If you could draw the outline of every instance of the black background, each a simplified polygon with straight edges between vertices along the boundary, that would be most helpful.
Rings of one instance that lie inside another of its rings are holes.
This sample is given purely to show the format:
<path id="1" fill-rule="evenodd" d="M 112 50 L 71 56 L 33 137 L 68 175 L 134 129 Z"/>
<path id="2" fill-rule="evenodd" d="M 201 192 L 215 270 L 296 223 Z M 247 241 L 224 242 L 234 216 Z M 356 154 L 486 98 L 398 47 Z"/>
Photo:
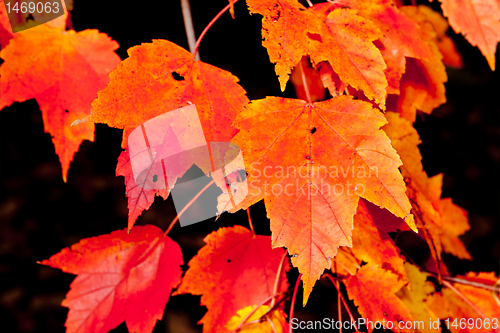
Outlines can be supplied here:
<path id="1" fill-rule="evenodd" d="M 114 175 L 117 157 L 120 153 L 121 131 L 97 124 L 94 144 L 85 140 L 71 165 L 66 185 L 62 180 L 60 166 L 49 134 L 44 133 L 41 115 L 35 99 L 22 103 L 16 103 L 0 111 L 0 277 L 0 332 L 63 332 L 67 309 L 59 306 L 74 276 L 36 263 L 85 238 L 125 228 L 127 223 L 127 204 L 123 179 Z M 498 73 L 491 72 L 479 51 L 450 31 L 464 59 L 465 66 L 462 70 L 448 69 L 449 81 L 446 86 L 448 102 L 434 111 L 433 115 L 420 115 L 415 124 L 422 138 L 421 150 L 425 169 L 430 176 L 444 172 L 443 197 L 452 197 L 454 202 L 469 212 L 471 230 L 462 238 L 474 258 L 473 262 L 464 261 L 445 255 L 445 262 L 453 274 L 462 274 L 468 271 L 495 271 L 498 275 L 500 244 L 499 208 L 500 162 L 500 78 Z M 225 13 L 208 32 L 200 47 L 201 60 L 229 71 L 239 78 L 250 99 L 278 96 L 294 97 L 293 87 L 289 84 L 286 91 L 282 93 L 265 49 L 261 46 L 260 15 L 249 16 L 245 3 L 241 1 L 235 5 L 236 21 Z M 74 30 L 96 29 L 107 34 L 121 45 L 117 52 L 122 59 L 127 58 L 127 48 L 156 39 L 166 39 L 188 49 L 179 1 L 126 2 L 116 1 L 76 0 L 72 14 Z M 196 322 L 203 316 L 204 308 L 199 306 L 199 296 L 174 296 L 167 305 L 164 320 L 156 325 L 155 332 L 202 332 Z M 219 227 L 237 223 L 248 227 L 245 211 L 232 215 L 225 214 L 216 223 L 206 222 L 183 228 L 175 227 L 169 236 L 181 245 L 186 264 L 203 244 L 203 237 Z M 297 306 L 296 316 L 303 319 L 337 318 L 336 293 L 328 282 L 321 280 L 316 286 L 306 307 Z M 170 198 L 165 201 L 157 198 L 151 209 L 143 213 L 136 224 L 154 224 L 165 230 L 176 213 Z M 192 14 L 197 35 L 228 2 L 223 0 L 204 1 L 191 0 Z M 429 253 L 425 243 L 416 236 L 406 233 L 397 242 L 419 264 L 424 265 Z M 259 234 L 269 234 L 269 225 L 262 202 L 252 207 L 253 222 Z M 292 286 L 297 276 L 296 269 L 292 269 L 289 275 Z M 115 332 L 127 332 L 123 323 Z M 296 303 L 301 304 L 301 289 Z"/>

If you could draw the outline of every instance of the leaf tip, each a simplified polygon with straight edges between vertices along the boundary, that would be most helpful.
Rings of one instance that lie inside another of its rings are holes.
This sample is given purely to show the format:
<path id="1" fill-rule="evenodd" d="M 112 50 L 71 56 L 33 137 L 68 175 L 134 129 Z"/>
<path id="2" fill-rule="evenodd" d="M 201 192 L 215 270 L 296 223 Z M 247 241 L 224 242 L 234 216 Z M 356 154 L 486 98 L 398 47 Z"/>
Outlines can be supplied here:
<path id="1" fill-rule="evenodd" d="M 417 228 L 415 223 L 413 214 L 409 213 L 407 214 L 409 215 L 405 216 L 404 220 L 413 231 L 418 234 L 418 228 Z"/>

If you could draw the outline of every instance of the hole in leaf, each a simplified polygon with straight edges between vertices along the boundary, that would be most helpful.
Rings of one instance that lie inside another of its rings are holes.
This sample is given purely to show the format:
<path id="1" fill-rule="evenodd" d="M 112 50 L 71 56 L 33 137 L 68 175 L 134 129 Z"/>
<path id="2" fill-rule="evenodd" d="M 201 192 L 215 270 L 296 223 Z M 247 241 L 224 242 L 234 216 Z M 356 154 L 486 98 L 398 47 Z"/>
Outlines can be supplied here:
<path id="1" fill-rule="evenodd" d="M 157 182 L 158 178 L 158 175 L 154 174 L 156 175 L 153 175 L 152 180 L 153 182 Z"/>
<path id="2" fill-rule="evenodd" d="M 69 113 L 69 111 L 68 110 L 64 110 L 65 113 Z"/>
<path id="3" fill-rule="evenodd" d="M 26 19 L 26 22 L 31 21 L 29 20 L 34 21 L 34 16 L 33 18 L 32 14 L 29 14 Z"/>
<path id="4" fill-rule="evenodd" d="M 175 79 L 173 80 L 179 81 L 183 81 L 185 78 L 181 75 L 178 73 L 174 71 L 173 73 L 172 71 L 172 77 Z"/>
<path id="5" fill-rule="evenodd" d="M 308 33 L 308 37 L 313 40 L 320 42 L 322 42 L 322 40 L 321 35 L 312 33 Z"/>
<path id="6" fill-rule="evenodd" d="M 227 262 L 231 262 L 231 260 L 229 259 L 227 259 Z"/>
<path id="7" fill-rule="evenodd" d="M 313 127 L 310 132 L 312 134 L 313 134 L 317 131 L 316 127 Z"/>

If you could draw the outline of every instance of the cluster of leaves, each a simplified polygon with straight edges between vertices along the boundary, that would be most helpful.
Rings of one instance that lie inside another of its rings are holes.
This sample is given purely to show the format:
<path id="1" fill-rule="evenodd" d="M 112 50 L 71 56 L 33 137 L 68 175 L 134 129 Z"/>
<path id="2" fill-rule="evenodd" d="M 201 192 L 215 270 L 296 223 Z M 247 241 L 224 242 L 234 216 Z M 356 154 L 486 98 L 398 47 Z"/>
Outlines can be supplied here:
<path id="1" fill-rule="evenodd" d="M 306 7 L 296 0 L 246 0 L 250 13 L 262 15 L 262 38 L 283 90 L 291 77 L 299 99 L 275 97 L 249 101 L 237 78 L 228 72 L 194 59 L 194 55 L 169 41 L 157 40 L 128 49 L 129 57 L 122 62 L 114 52 L 119 45 L 98 30 L 69 31 L 67 16 L 13 35 L 2 3 L 0 7 L 0 37 L 1 49 L 0 108 L 33 98 L 39 103 L 46 131 L 50 133 L 62 166 L 62 177 L 66 181 L 69 165 L 82 140 L 93 140 L 95 122 L 124 130 L 122 148 L 126 149 L 128 134 L 143 123 L 167 111 L 195 103 L 207 142 L 233 142 L 241 147 L 248 175 L 249 193 L 232 212 L 249 207 L 263 199 L 271 222 L 271 236 L 261 236 L 241 226 L 220 229 L 205 237 L 206 244 L 191 261 L 182 279 L 183 258 L 180 247 L 160 229 L 152 225 L 132 227 L 139 216 L 152 205 L 155 196 L 169 197 L 168 190 L 147 189 L 134 181 L 129 153 L 124 149 L 118 160 L 116 175 L 124 177 L 129 211 L 128 229 L 84 240 L 41 262 L 77 275 L 62 305 L 70 308 L 66 324 L 67 332 L 106 332 L 125 321 L 130 332 L 151 332 L 172 293 L 201 295 L 201 303 L 209 309 L 201 321 L 204 332 L 283 332 L 289 330 L 283 302 L 289 289 L 285 273 L 290 269 L 288 254 L 302 279 L 305 306 L 317 280 L 323 276 L 344 285 L 362 317 L 394 323 L 395 331 L 401 321 L 455 318 L 500 318 L 499 280 L 493 273 L 469 273 L 463 277 L 450 277 L 441 258 L 442 251 L 464 259 L 472 259 L 458 236 L 469 230 L 466 212 L 441 195 L 442 174 L 429 178 L 423 169 L 419 149 L 420 138 L 413 126 L 417 111 L 428 113 L 445 101 L 446 66 L 461 67 L 461 58 L 447 33 L 448 20 L 427 6 L 403 6 L 390 0 L 335 0 Z M 452 27 L 481 51 L 494 71 L 494 53 L 500 37 L 500 5 L 497 0 L 461 1 L 442 0 L 442 8 Z M 388 233 L 411 230 L 422 236 L 429 245 L 434 264 L 427 272 L 407 261 Z M 320 169 L 326 167 L 344 171 L 333 175 Z M 293 193 L 275 194 L 275 186 Z M 267 172 L 266 184 L 258 178 Z M 296 286 L 290 314 L 292 318 Z M 472 13 L 467 20 L 462 12 Z M 337 193 L 336 186 L 347 190 Z M 283 173 L 293 167 L 294 173 Z"/>

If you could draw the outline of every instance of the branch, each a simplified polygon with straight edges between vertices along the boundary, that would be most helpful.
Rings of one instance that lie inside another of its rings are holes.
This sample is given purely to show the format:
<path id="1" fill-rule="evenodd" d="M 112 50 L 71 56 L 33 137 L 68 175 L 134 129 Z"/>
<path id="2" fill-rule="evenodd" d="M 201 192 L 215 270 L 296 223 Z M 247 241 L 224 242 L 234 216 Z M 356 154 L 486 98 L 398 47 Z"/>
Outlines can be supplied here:
<path id="1" fill-rule="evenodd" d="M 195 55 L 196 60 L 200 60 L 200 55 L 196 51 L 196 40 L 190 7 L 189 0 L 181 0 L 181 5 L 185 28 L 189 46 L 190 52 L 194 55 Z"/>

